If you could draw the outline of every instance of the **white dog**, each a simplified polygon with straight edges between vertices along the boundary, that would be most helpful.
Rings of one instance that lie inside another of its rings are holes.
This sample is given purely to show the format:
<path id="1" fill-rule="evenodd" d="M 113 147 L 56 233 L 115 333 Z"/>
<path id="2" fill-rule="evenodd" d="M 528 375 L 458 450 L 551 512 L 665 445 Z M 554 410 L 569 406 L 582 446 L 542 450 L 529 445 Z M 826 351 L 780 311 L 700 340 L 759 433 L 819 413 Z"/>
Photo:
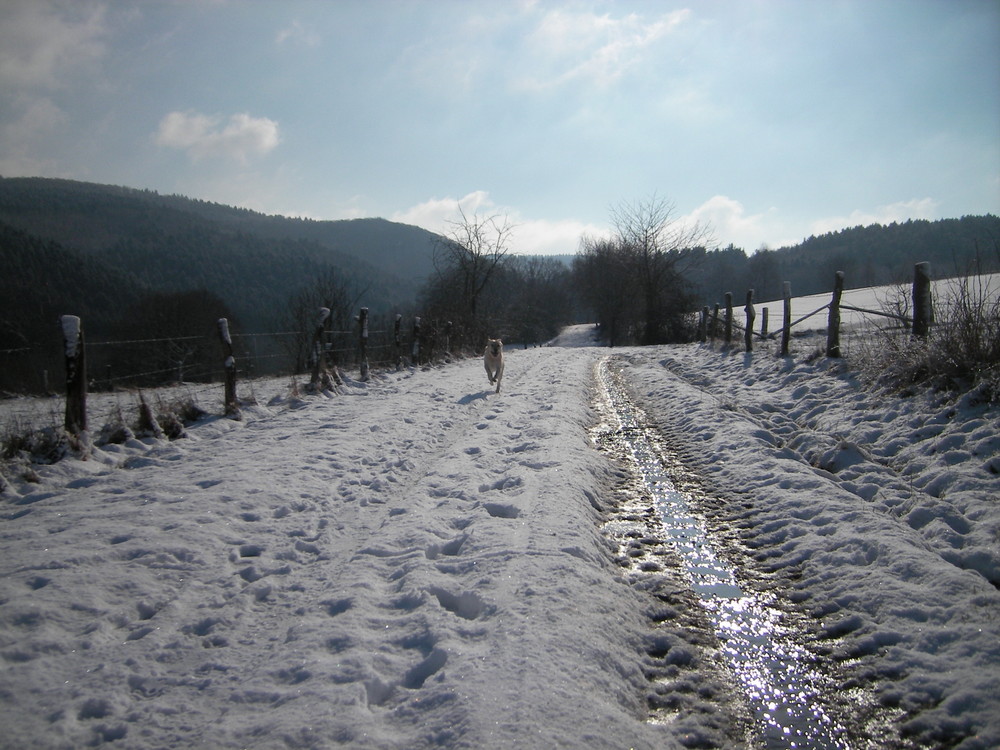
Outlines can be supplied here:
<path id="1" fill-rule="evenodd" d="M 489 339 L 484 355 L 484 361 L 485 369 L 491 384 L 496 382 L 496 393 L 500 392 L 501 381 L 504 370 L 503 343 L 500 339 Z"/>

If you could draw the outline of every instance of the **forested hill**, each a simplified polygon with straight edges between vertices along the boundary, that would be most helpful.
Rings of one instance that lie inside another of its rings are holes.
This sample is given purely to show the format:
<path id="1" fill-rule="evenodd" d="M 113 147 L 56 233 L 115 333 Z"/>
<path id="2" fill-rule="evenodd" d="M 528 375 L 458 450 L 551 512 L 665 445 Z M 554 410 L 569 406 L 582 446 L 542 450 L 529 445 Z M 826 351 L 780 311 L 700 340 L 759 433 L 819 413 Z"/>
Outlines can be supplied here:
<path id="1" fill-rule="evenodd" d="M 331 268 L 345 278 L 374 311 L 409 307 L 432 268 L 433 245 L 436 235 L 420 228 L 377 219 L 316 221 L 264 215 L 252 211 L 148 191 L 64 180 L 37 178 L 0 178 L 0 221 L 46 246 L 55 242 L 60 253 L 87 257 L 89 267 L 102 265 L 144 287 L 157 291 L 177 291 L 204 288 L 220 296 L 244 324 L 258 330 L 279 318 L 290 297 L 310 285 L 317 275 Z M 18 248 L 39 246 L 19 241 Z M 57 273 L 49 285 L 59 286 Z"/>
<path id="2" fill-rule="evenodd" d="M 886 225 L 859 226 L 808 238 L 796 245 L 775 250 L 760 250 L 749 256 L 743 249 L 730 247 L 714 251 L 699 250 L 695 253 L 688 276 L 704 305 L 719 302 L 727 291 L 741 300 L 747 289 L 754 289 L 756 298 L 763 301 L 780 298 L 782 281 L 790 281 L 795 296 L 831 291 L 835 271 L 844 271 L 847 289 L 908 282 L 912 280 L 914 263 L 929 261 L 934 279 L 1000 271 L 1000 216 L 983 215 L 933 221 L 914 220 Z"/>

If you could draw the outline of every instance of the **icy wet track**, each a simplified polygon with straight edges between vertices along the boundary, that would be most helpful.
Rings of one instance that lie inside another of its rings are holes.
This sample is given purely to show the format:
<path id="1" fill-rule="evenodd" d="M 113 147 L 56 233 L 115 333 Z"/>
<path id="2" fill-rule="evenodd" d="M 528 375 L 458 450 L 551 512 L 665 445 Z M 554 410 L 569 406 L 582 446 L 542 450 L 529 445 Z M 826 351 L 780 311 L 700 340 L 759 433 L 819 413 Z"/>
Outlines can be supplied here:
<path id="1" fill-rule="evenodd" d="M 779 610 L 766 597 L 741 587 L 733 569 L 718 557 L 704 525 L 686 494 L 676 488 L 654 430 L 647 427 L 642 411 L 630 400 L 621 377 L 612 360 L 604 360 L 599 367 L 599 384 L 610 415 L 617 421 L 606 438 L 615 442 L 632 457 L 643 487 L 651 496 L 662 526 L 661 533 L 672 545 L 697 596 L 710 617 L 727 662 L 740 691 L 744 695 L 753 718 L 753 743 L 769 748 L 846 748 L 845 730 L 825 712 L 819 699 L 826 678 L 812 665 L 812 656 L 794 639 Z"/>

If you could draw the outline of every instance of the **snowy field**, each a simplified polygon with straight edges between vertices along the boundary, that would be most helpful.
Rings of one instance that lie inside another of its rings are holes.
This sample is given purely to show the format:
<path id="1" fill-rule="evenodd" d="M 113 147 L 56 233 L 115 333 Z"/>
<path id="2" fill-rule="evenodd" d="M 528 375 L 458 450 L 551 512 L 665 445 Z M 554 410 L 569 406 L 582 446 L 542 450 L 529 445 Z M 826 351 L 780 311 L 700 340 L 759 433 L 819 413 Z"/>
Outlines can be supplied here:
<path id="1" fill-rule="evenodd" d="M 0 520 L 0 746 L 7 748 L 475 748 L 598 748 L 761 747 L 742 689 L 719 656 L 723 650 L 663 538 L 634 540 L 661 550 L 665 564 L 633 566 L 611 529 L 626 501 L 645 514 L 627 459 L 599 448 L 595 436 L 608 418 L 595 372 L 607 357 L 687 475 L 692 505 L 745 588 L 771 596 L 828 685 L 821 699 L 843 729 L 833 747 L 1000 747 L 1000 419 L 994 408 L 934 393 L 905 398 L 866 391 L 841 363 L 814 356 L 815 342 L 796 339 L 790 359 L 777 358 L 770 343 L 751 354 L 702 346 L 606 349 L 590 347 L 591 329 L 579 326 L 549 347 L 509 352 L 502 394 L 493 394 L 479 359 L 348 383 L 336 394 L 295 396 L 287 380 L 256 382 L 242 421 L 207 416 L 177 440 L 135 439 L 35 469 L 30 483 L 8 466 Z"/>
<path id="2" fill-rule="evenodd" d="M 844 290 L 841 304 L 862 310 L 881 312 L 896 309 L 900 304 L 912 315 L 912 289 L 910 284 Z M 932 296 L 938 318 L 948 305 L 961 291 L 963 280 L 959 278 L 933 280 L 931 284 Z M 841 315 L 841 324 L 844 329 L 855 329 L 869 327 L 889 327 L 896 324 L 890 319 L 854 310 L 843 309 Z M 793 298 L 791 302 L 792 321 L 798 321 L 830 303 L 831 292 Z M 984 299 L 997 299 L 1000 295 L 1000 274 L 987 274 L 973 278 L 968 289 L 976 295 L 982 295 Z M 783 300 L 755 302 L 758 312 L 764 307 L 768 307 L 771 320 L 770 331 L 778 330 L 783 323 Z M 828 312 L 824 310 L 803 321 L 795 330 L 826 330 Z M 738 297 L 734 297 L 734 308 L 741 312 L 743 303 Z M 741 315 L 738 311 L 736 318 L 741 323 Z"/>

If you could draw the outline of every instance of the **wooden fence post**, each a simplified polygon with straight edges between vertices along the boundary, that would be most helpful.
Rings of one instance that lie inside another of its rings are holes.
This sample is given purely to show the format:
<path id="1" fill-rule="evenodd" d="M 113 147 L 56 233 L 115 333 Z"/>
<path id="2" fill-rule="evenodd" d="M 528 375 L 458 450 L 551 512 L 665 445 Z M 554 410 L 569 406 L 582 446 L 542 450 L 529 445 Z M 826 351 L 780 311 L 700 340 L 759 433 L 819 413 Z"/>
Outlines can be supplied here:
<path id="1" fill-rule="evenodd" d="M 412 354 L 412 364 L 419 367 L 420 349 L 421 317 L 414 317 L 413 333 Z"/>
<path id="2" fill-rule="evenodd" d="M 450 355 L 450 340 L 453 324 L 450 320 L 446 322 L 444 334 L 445 334 L 444 350 L 446 355 Z"/>
<path id="3" fill-rule="evenodd" d="M 78 316 L 62 315 L 61 322 L 64 346 L 66 374 L 66 404 L 64 426 L 67 432 L 77 437 L 87 429 L 87 415 L 86 404 L 87 390 L 84 339 L 81 320 Z"/>
<path id="4" fill-rule="evenodd" d="M 786 281 L 783 284 L 783 307 L 784 325 L 782 330 L 781 351 L 781 356 L 787 356 L 789 352 L 791 322 L 791 287 L 790 282 Z"/>
<path id="5" fill-rule="evenodd" d="M 753 303 L 754 289 L 747 290 L 745 309 L 746 319 L 746 325 L 744 333 L 745 349 L 748 353 L 753 351 L 753 327 L 756 317 L 756 312 Z"/>
<path id="6" fill-rule="evenodd" d="M 369 332 L 368 325 L 368 315 L 369 311 L 367 307 L 362 307 L 358 316 L 359 328 L 359 345 L 360 367 L 360 376 L 362 381 L 367 381 L 369 376 L 369 365 L 367 357 L 367 348 Z"/>
<path id="7" fill-rule="evenodd" d="M 228 322 L 227 318 L 219 318 L 217 323 L 224 354 L 225 382 L 224 403 L 226 416 L 234 416 L 239 414 L 239 407 L 236 395 L 236 364 L 234 356 Z"/>
<path id="8" fill-rule="evenodd" d="M 313 333 L 310 358 L 311 362 L 311 376 L 308 390 L 314 391 L 332 386 L 324 363 L 325 355 L 323 348 L 323 332 L 330 313 L 330 309 L 322 306 L 319 310 L 319 318 Z"/>
<path id="9" fill-rule="evenodd" d="M 912 328 L 913 335 L 924 338 L 928 335 L 933 317 L 931 294 L 930 262 L 919 262 L 915 266 L 912 294 L 914 314 Z"/>
<path id="10" fill-rule="evenodd" d="M 840 330 L 841 320 L 840 307 L 844 284 L 844 271 L 837 271 L 835 275 L 834 287 L 829 310 L 828 323 L 826 356 L 841 358 L 840 337 Z"/>
<path id="11" fill-rule="evenodd" d="M 401 328 L 402 314 L 397 314 L 394 325 L 394 343 L 396 355 L 396 370 L 399 371 L 402 369 L 402 345 Z"/>
<path id="12" fill-rule="evenodd" d="M 725 318 L 724 341 L 725 345 L 728 346 L 732 343 L 733 317 L 732 293 L 728 291 L 725 295 Z"/>
<path id="13" fill-rule="evenodd" d="M 706 304 L 702 309 L 700 316 L 698 338 L 699 342 L 704 343 L 707 341 L 709 313 L 709 308 Z"/>
<path id="14" fill-rule="evenodd" d="M 714 306 L 714 310 L 710 328 L 710 339 L 713 344 L 716 341 L 718 333 L 718 327 L 720 310 L 720 306 L 717 302 Z"/>
<path id="15" fill-rule="evenodd" d="M 769 308 L 765 306 L 762 309 L 762 316 L 761 329 L 760 334 L 762 338 L 767 336 L 768 332 L 769 314 Z"/>

